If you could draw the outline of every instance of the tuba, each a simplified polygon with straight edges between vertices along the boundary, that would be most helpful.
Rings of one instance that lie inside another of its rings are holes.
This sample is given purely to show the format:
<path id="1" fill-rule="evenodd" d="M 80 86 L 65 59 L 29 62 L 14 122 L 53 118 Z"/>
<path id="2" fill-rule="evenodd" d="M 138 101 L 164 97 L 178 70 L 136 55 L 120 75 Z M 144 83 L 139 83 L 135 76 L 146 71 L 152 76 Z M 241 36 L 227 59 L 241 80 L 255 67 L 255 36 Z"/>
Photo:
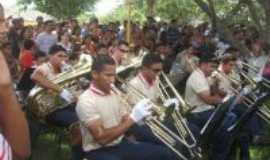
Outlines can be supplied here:
<path id="1" fill-rule="evenodd" d="M 62 88 L 65 88 L 69 90 L 73 95 L 77 96 L 81 94 L 86 86 L 88 87 L 88 83 L 89 81 L 88 79 L 91 68 L 92 63 L 89 59 L 85 58 L 83 59 L 82 59 L 76 64 L 65 71 L 57 75 L 52 81 L 53 83 L 58 85 Z M 58 109 L 62 109 L 68 105 L 64 100 L 60 98 L 59 94 L 51 91 L 49 91 L 39 86 L 35 86 L 30 92 L 27 99 L 27 103 L 31 112 L 38 118 L 43 119 L 49 114 L 53 112 Z"/>

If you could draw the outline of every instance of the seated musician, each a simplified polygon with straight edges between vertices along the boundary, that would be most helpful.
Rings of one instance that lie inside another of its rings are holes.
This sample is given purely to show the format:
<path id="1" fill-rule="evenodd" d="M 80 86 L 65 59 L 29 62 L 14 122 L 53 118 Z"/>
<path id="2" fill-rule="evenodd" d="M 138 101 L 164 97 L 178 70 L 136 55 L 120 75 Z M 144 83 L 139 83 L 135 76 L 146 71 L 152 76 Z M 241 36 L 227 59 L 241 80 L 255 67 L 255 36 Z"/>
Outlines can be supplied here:
<path id="1" fill-rule="evenodd" d="M 74 123 L 78 121 L 78 118 L 75 111 L 75 104 L 72 102 L 75 102 L 75 98 L 72 94 L 71 92 L 64 88 L 62 88 L 58 85 L 52 82 L 51 80 L 53 80 L 57 75 L 61 73 L 61 65 L 67 58 L 66 50 L 62 47 L 58 45 L 55 45 L 50 48 L 49 53 L 49 58 L 48 62 L 44 63 L 36 68 L 31 77 L 31 78 L 35 83 L 53 93 L 54 92 L 58 93 L 62 99 L 66 101 L 68 105 L 64 107 L 62 107 L 50 113 L 47 113 L 46 117 L 46 121 L 50 123 L 51 124 L 62 127 L 69 127 Z M 71 139 L 73 146 L 72 150 L 74 154 L 78 154 L 76 150 L 80 149 L 74 146 L 79 144 L 77 137 L 73 139 Z M 75 132 L 76 128 L 72 128 L 75 130 L 71 130 L 71 132 Z"/>
<path id="2" fill-rule="evenodd" d="M 215 73 L 213 73 L 219 80 L 218 88 L 223 91 L 227 94 L 236 95 L 235 90 L 234 88 L 238 87 L 242 87 L 238 85 L 241 85 L 240 77 L 237 73 L 233 71 L 234 67 L 236 64 L 236 58 L 231 55 L 227 55 L 222 58 L 222 61 L 218 69 L 219 71 Z M 269 143 L 269 140 L 260 133 L 262 126 L 260 122 L 259 118 L 255 113 L 247 122 L 244 128 L 247 131 L 248 135 L 246 139 L 245 137 L 245 141 L 243 137 L 241 138 L 242 152 L 243 153 L 242 157 L 249 157 L 248 149 L 249 143 L 248 141 L 250 141 L 249 137 L 253 137 L 253 142 L 257 144 L 265 144 Z M 239 117 L 247 110 L 248 106 L 247 106 L 241 101 L 239 101 L 239 102 L 232 110 L 233 113 Z"/>
<path id="3" fill-rule="evenodd" d="M 83 148 L 85 152 L 85 157 L 90 160 L 123 160 L 127 159 L 132 160 L 159 160 L 174 159 L 171 154 L 167 150 L 167 148 L 157 145 L 140 142 L 135 143 L 128 140 L 124 137 L 125 132 L 136 123 L 141 122 L 146 116 L 150 115 L 149 101 L 145 99 L 138 102 L 135 106 L 130 115 L 126 110 L 125 105 L 122 104 L 119 96 L 113 92 L 111 87 L 115 80 L 116 68 L 116 63 L 112 58 L 106 55 L 98 55 L 93 62 L 91 75 L 92 81 L 88 90 L 87 90 L 79 97 L 76 109 L 80 121 L 83 143 Z"/>
<path id="4" fill-rule="evenodd" d="M 159 86 L 159 80 L 158 80 L 160 72 L 162 72 L 163 67 L 161 58 L 158 54 L 148 53 L 143 58 L 140 70 L 134 78 L 130 80 L 129 84 L 154 102 L 158 104 L 161 102 L 161 96 L 162 96 L 158 88 Z M 160 144 L 164 144 L 154 136 L 153 135 L 151 131 L 147 126 L 143 125 L 135 125 L 135 126 L 131 128 L 130 133 L 134 135 L 136 139 L 137 140 L 142 141 L 146 141 L 151 143 Z M 166 100 L 165 99 L 163 106 L 178 105 L 174 107 L 179 107 L 178 100 L 175 98 L 170 98 Z M 173 122 L 169 120 L 166 120 L 162 123 L 168 128 L 175 133 L 178 134 Z M 188 124 L 188 125 L 190 129 L 195 136 L 196 137 L 198 137 L 199 131 L 198 127 L 193 124 L 189 123 Z M 129 98 L 128 98 L 131 103 L 133 103 L 137 101 L 138 96 L 134 96 L 133 93 L 132 93 L 128 91 Z"/>
<path id="5" fill-rule="evenodd" d="M 60 97 L 67 101 L 68 103 L 72 103 L 75 99 L 71 92 L 66 89 L 61 88 L 60 86 L 50 81 L 54 79 L 57 75 L 61 73 L 61 66 L 62 64 L 67 58 L 66 50 L 62 47 L 58 45 L 55 45 L 50 48 L 49 55 L 49 61 L 37 67 L 31 77 L 32 80 L 39 85 L 44 88 L 45 88 L 50 91 L 54 92 L 59 93 Z M 78 119 L 76 115 L 74 106 L 70 105 L 62 109 L 57 110 L 47 115 L 46 118 L 48 122 L 61 126 L 67 127 L 71 124 L 77 121 Z"/>
<path id="6" fill-rule="evenodd" d="M 157 54 L 149 53 L 143 57 L 141 68 L 139 72 L 129 83 L 139 91 L 149 98 L 150 99 L 155 102 L 157 102 L 160 96 L 158 88 L 158 81 L 157 79 L 159 74 L 162 70 L 163 68 L 162 61 L 161 57 Z M 130 98 L 136 97 L 134 96 L 130 96 Z M 135 101 L 137 100 L 132 100 Z"/>
<path id="7" fill-rule="evenodd" d="M 201 127 L 203 127 L 203 126 L 210 116 L 214 108 L 214 106 L 222 103 L 223 98 L 218 95 L 211 95 L 210 90 L 210 85 L 208 79 L 211 75 L 215 68 L 216 64 L 211 58 L 213 58 L 213 56 L 209 55 L 205 55 L 200 58 L 198 68 L 192 72 L 192 73 L 189 77 L 186 83 L 185 96 L 186 101 L 190 104 L 191 107 L 195 107 L 195 109 L 191 112 L 199 116 L 193 116 L 199 118 L 195 120 L 194 121 L 192 117 L 191 120 L 192 121 L 196 124 Z"/>
<path id="8" fill-rule="evenodd" d="M 230 54 L 226 54 L 228 55 L 223 56 L 221 60 L 221 63 L 218 68 L 217 71 L 213 72 L 213 73 L 210 78 L 218 81 L 218 90 L 222 91 L 225 94 L 232 94 L 234 93 L 233 90 L 234 87 L 238 87 L 235 85 L 239 85 L 237 84 L 240 80 L 240 76 L 235 72 L 232 70 L 235 68 L 236 62 L 236 57 Z"/>
<path id="9" fill-rule="evenodd" d="M 223 98 L 216 94 L 210 94 L 210 87 L 209 82 L 207 78 L 211 75 L 215 68 L 216 64 L 217 63 L 213 60 L 214 56 L 209 53 L 200 57 L 198 68 L 192 72 L 190 76 L 187 81 L 185 92 L 185 97 L 186 101 L 190 104 L 190 106 L 195 108 L 189 118 L 189 121 L 193 123 L 202 128 L 210 117 L 214 110 L 214 106 L 223 103 Z M 229 140 L 229 136 L 224 133 L 222 137 L 218 137 L 213 140 L 212 149 L 213 147 L 212 155 L 210 156 L 213 160 L 216 159 L 224 159 L 228 156 L 229 144 L 227 143 Z M 224 127 L 229 127 L 227 126 L 231 124 L 224 124 Z"/>
<path id="10" fill-rule="evenodd" d="M 129 50 L 128 45 L 128 43 L 124 41 L 120 41 L 117 48 L 115 48 L 111 54 L 111 56 L 114 60 L 115 61 L 117 66 L 118 66 L 122 65 L 125 57 Z"/>

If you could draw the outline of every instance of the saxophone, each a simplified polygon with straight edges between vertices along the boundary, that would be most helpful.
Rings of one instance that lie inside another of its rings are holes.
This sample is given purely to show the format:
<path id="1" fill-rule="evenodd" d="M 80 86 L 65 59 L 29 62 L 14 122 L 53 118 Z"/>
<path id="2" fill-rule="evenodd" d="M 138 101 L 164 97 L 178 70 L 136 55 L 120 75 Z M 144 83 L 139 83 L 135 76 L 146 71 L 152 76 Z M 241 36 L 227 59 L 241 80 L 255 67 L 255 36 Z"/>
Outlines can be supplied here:
<path id="1" fill-rule="evenodd" d="M 92 62 L 88 59 L 81 59 L 81 60 L 74 65 L 74 66 L 63 72 L 57 75 L 52 81 L 53 83 L 58 85 L 62 88 L 68 89 L 71 93 L 77 97 L 79 95 L 84 91 L 85 87 L 88 87 L 89 78 L 91 69 Z M 49 91 L 39 86 L 35 86 L 30 92 L 27 99 L 27 103 L 30 110 L 34 115 L 35 116 L 40 119 L 44 119 L 47 115 L 55 111 L 56 110 L 61 109 L 67 106 L 67 102 L 60 98 L 59 94 L 51 91 Z"/>

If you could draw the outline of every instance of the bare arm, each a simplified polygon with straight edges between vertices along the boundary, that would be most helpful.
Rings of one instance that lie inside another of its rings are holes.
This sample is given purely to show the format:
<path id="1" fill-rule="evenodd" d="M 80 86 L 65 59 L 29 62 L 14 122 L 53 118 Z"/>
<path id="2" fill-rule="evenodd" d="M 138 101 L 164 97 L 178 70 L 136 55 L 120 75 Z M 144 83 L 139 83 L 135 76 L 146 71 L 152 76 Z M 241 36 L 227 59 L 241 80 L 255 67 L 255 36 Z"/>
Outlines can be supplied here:
<path id="1" fill-rule="evenodd" d="M 17 100 L 15 93 L 13 89 L 9 72 L 6 63 L 2 54 L 0 52 L 0 74 L 1 72 L 0 81 L 0 103 L 1 105 L 0 110 L 1 126 L 3 133 L 3 134 L 8 141 L 11 146 L 15 158 L 21 159 L 25 159 L 30 156 L 30 143 L 28 125 L 24 114 L 20 108 L 20 106 Z"/>
<path id="2" fill-rule="evenodd" d="M 206 104 L 213 105 L 221 104 L 223 99 L 219 96 L 215 95 L 211 95 L 209 91 L 205 91 L 197 94 L 199 95 L 199 96 Z"/>
<path id="3" fill-rule="evenodd" d="M 104 145 L 105 145 L 111 142 L 126 132 L 134 123 L 134 121 L 129 117 L 124 119 L 120 124 L 116 126 L 111 128 L 105 129 L 100 121 L 98 120 L 94 122 L 94 121 L 92 122 L 87 126 L 89 131 L 90 131 L 93 136 L 93 137 L 99 144 Z"/>
<path id="4" fill-rule="evenodd" d="M 62 88 L 46 79 L 42 72 L 39 70 L 38 70 L 34 72 L 31 77 L 32 80 L 42 87 L 48 89 L 48 90 L 52 90 L 56 92 L 61 92 Z"/>

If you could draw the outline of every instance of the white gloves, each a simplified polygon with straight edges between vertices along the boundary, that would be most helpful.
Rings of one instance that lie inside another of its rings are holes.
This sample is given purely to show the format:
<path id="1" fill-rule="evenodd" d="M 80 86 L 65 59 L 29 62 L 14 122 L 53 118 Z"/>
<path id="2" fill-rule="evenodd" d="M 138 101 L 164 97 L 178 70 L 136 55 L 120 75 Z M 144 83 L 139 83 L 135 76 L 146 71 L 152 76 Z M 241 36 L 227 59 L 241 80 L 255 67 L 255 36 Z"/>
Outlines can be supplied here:
<path id="1" fill-rule="evenodd" d="M 136 123 L 138 123 L 146 117 L 150 115 L 151 115 L 151 111 L 150 110 L 152 106 L 151 106 L 149 102 L 151 101 L 148 99 L 144 99 L 140 101 L 134 106 L 134 107 L 130 115 L 131 119 Z"/>
<path id="2" fill-rule="evenodd" d="M 244 90 L 242 91 L 244 95 L 248 94 L 252 91 L 252 87 L 250 86 L 246 86 L 242 89 Z"/>
<path id="3" fill-rule="evenodd" d="M 223 98 L 222 103 L 223 103 L 227 102 L 230 98 L 234 96 L 233 94 L 228 94 Z"/>
<path id="4" fill-rule="evenodd" d="M 256 77 L 255 76 L 253 80 L 258 83 L 258 82 L 262 81 L 262 76 L 258 75 Z"/>
<path id="5" fill-rule="evenodd" d="M 172 105 L 174 105 L 177 111 L 178 109 L 179 111 L 179 102 L 177 98 L 169 98 L 171 99 L 167 99 L 163 104 L 164 107 L 168 107 Z"/>
<path id="6" fill-rule="evenodd" d="M 64 99 L 66 102 L 71 103 L 74 101 L 74 97 L 71 92 L 66 89 L 63 89 L 61 93 L 60 92 L 60 97 Z"/>

